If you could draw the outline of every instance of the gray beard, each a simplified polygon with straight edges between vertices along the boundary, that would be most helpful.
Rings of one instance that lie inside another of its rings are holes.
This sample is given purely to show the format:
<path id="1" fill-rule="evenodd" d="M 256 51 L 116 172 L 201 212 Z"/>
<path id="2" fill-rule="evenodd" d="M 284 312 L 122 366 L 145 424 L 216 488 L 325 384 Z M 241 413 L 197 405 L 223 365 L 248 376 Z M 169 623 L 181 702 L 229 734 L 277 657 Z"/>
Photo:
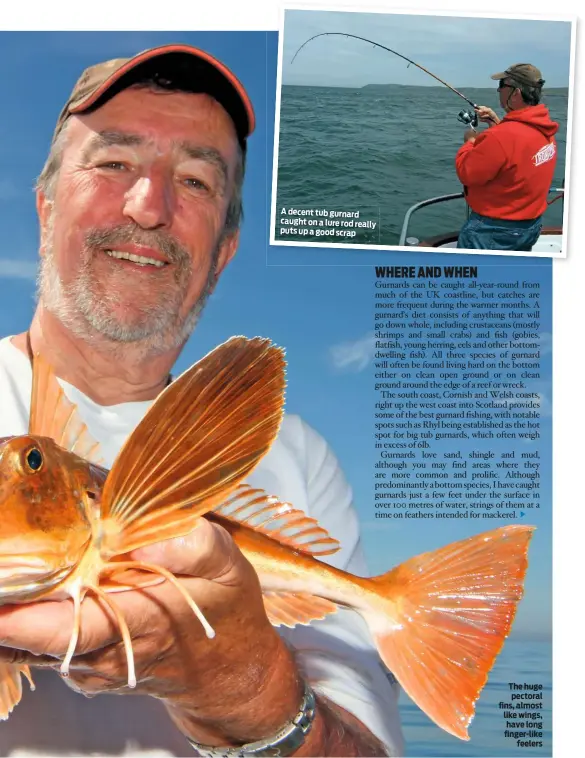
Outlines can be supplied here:
<path id="1" fill-rule="evenodd" d="M 59 274 L 54 257 L 52 239 L 52 224 L 50 224 L 45 254 L 41 258 L 37 282 L 37 296 L 42 305 L 76 336 L 90 343 L 97 335 L 111 341 L 113 349 L 131 344 L 142 348 L 145 353 L 155 354 L 178 348 L 186 341 L 194 329 L 216 282 L 216 269 L 219 250 L 219 242 L 214 251 L 204 287 L 197 301 L 185 316 L 180 317 L 180 311 L 193 267 L 188 253 L 174 243 L 164 240 L 158 246 L 172 262 L 177 264 L 174 284 L 170 283 L 161 291 L 159 301 L 141 309 L 140 318 L 133 323 L 126 323 L 116 315 L 112 307 L 118 299 L 110 293 L 97 290 L 91 262 L 95 245 L 109 239 L 114 250 L 116 242 L 126 241 L 131 237 L 136 240 L 136 236 L 121 228 L 110 232 L 95 232 L 88 235 L 88 248 L 83 251 L 81 265 L 73 281 L 64 286 Z"/>

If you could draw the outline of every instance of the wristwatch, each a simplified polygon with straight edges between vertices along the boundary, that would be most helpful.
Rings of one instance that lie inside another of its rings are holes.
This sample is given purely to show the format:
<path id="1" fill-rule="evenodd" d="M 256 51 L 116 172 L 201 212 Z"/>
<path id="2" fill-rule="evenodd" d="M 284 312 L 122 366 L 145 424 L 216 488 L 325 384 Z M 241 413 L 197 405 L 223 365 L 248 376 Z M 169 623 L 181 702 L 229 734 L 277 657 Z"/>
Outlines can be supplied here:
<path id="1" fill-rule="evenodd" d="M 206 758 L 245 758 L 249 756 L 278 756 L 282 757 L 291 756 L 304 742 L 306 736 L 310 730 L 314 720 L 316 705 L 314 693 L 306 681 L 299 711 L 296 716 L 275 734 L 269 738 L 239 746 L 229 747 L 219 747 L 200 744 L 188 738 L 187 739 L 191 746 L 202 756 Z"/>

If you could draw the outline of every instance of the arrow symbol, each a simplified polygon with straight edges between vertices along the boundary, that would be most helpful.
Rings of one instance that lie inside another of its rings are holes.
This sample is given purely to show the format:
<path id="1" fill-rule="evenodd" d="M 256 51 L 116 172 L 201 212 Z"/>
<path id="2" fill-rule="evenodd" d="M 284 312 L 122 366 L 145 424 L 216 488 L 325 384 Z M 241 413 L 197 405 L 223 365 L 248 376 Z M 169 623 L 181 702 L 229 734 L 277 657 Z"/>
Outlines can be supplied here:
<path id="1" fill-rule="evenodd" d="M 520 513 L 520 516 L 521 518 L 525 516 L 525 514 L 522 510 Z"/>

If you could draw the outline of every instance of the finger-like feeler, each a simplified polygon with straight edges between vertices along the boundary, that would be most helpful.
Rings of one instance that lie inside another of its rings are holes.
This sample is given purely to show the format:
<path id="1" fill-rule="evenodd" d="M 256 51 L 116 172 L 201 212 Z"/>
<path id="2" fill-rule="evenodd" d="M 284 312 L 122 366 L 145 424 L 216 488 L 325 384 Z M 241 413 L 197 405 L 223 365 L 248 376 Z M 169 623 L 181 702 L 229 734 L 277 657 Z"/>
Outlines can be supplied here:
<path id="1" fill-rule="evenodd" d="M 171 583 L 182 595 L 202 625 L 208 638 L 211 639 L 215 637 L 215 632 L 191 596 L 174 575 L 173 573 L 159 566 L 141 561 L 133 561 L 123 562 L 117 561 L 106 565 L 105 569 L 125 569 L 134 568 L 161 575 Z"/>

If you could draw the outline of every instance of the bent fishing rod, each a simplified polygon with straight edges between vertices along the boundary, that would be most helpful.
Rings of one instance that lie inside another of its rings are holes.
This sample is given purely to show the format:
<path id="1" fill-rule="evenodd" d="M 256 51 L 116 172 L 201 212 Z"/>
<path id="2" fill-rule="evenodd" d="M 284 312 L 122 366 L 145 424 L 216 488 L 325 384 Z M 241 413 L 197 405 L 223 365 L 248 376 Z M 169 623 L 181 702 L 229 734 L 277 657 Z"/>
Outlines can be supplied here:
<path id="1" fill-rule="evenodd" d="M 296 51 L 291 61 L 291 65 L 303 47 L 315 39 L 324 36 L 342 36 L 357 39 L 373 45 L 394 54 L 423 71 L 448 88 L 464 100 L 475 109 L 479 107 L 458 90 L 424 67 L 411 59 L 396 51 L 388 47 L 369 39 L 354 34 L 339 32 L 328 32 L 315 35 L 304 42 Z M 469 124 L 473 126 L 477 126 L 477 115 L 462 111 L 457 118 L 464 123 Z"/>

